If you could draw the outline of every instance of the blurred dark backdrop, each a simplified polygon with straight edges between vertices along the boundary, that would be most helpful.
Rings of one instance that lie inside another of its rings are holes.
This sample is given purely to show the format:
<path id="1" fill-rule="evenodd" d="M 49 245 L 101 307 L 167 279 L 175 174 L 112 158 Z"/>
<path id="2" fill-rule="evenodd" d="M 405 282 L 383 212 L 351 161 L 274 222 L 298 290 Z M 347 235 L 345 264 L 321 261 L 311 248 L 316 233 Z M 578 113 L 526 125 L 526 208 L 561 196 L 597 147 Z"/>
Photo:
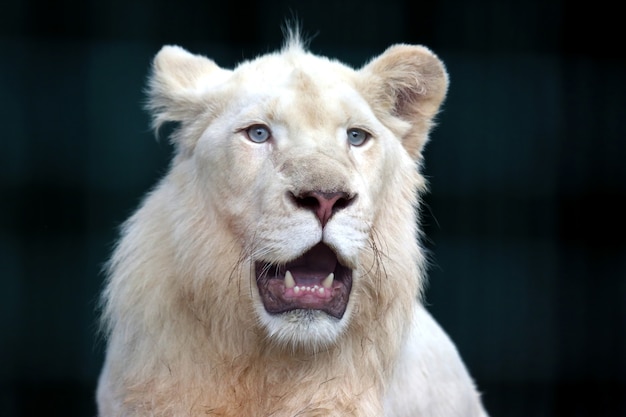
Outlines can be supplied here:
<path id="1" fill-rule="evenodd" d="M 107 259 L 117 228 L 166 169 L 171 150 L 166 140 L 156 141 L 148 130 L 148 116 L 142 109 L 143 91 L 150 61 L 163 43 L 176 43 L 228 66 L 281 46 L 281 23 L 297 15 L 306 32 L 315 36 L 310 49 L 358 66 L 394 42 L 428 44 L 447 64 L 451 78 L 451 90 L 427 151 L 426 173 L 431 183 L 424 220 L 433 261 L 427 298 L 431 310 L 452 336 L 477 381 L 492 416 L 626 416 L 626 207 L 625 66 L 621 14 L 598 2 L 470 0 L 299 1 L 241 0 L 237 2 L 181 1 L 8 0 L 0 10 L 0 416 L 94 416 L 93 393 L 104 350 L 97 338 L 96 303 L 102 281 L 101 266 Z"/>

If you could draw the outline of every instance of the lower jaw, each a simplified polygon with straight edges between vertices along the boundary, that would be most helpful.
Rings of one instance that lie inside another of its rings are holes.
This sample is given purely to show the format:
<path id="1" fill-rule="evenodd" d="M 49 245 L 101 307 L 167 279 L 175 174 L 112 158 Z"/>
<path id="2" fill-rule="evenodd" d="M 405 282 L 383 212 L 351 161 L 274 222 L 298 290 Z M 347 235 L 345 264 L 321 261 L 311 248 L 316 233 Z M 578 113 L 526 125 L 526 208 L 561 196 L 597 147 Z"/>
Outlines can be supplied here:
<path id="1" fill-rule="evenodd" d="M 305 353 L 314 353 L 326 350 L 331 346 L 336 344 L 337 340 L 344 332 L 347 325 L 347 320 L 333 317 L 319 310 L 301 309 L 296 309 L 283 313 L 270 315 L 266 313 L 261 321 L 266 329 L 269 339 L 273 341 L 272 345 L 288 348 L 290 352 L 301 351 Z"/>

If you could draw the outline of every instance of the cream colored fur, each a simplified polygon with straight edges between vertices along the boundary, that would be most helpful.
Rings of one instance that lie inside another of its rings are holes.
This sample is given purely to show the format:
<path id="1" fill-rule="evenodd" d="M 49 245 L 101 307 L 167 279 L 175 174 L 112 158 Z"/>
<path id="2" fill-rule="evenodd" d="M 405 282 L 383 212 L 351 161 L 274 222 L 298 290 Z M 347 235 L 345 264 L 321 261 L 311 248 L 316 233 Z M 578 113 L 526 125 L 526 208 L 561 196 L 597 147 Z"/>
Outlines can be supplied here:
<path id="1" fill-rule="evenodd" d="M 420 303 L 425 267 L 416 214 L 425 182 L 419 171 L 421 152 L 447 88 L 447 75 L 441 61 L 424 46 L 395 45 L 358 70 L 307 52 L 295 37 L 281 51 L 244 63 L 233 70 L 220 69 L 212 60 L 166 45 L 155 58 L 148 92 L 156 129 L 167 121 L 180 123 L 173 137 L 177 151 L 169 171 L 126 224 L 110 264 L 110 271 L 104 294 L 104 324 L 108 338 L 106 361 L 99 382 L 97 397 L 100 417 L 159 416 L 381 416 L 468 417 L 485 415 L 473 384 L 455 348 Z M 285 265 L 321 241 L 333 250 L 342 264 L 353 269 L 353 285 L 346 311 L 340 319 L 319 311 L 298 310 L 270 315 L 261 302 L 254 271 L 255 260 Z M 346 207 L 336 211 L 324 227 L 312 211 L 295 203 L 289 196 L 314 191 L 343 191 L 355 197 Z M 246 134 L 247 127 L 265 125 L 272 131 L 269 140 L 255 144 Z M 361 128 L 372 137 L 359 147 L 348 143 L 347 130 Z"/>

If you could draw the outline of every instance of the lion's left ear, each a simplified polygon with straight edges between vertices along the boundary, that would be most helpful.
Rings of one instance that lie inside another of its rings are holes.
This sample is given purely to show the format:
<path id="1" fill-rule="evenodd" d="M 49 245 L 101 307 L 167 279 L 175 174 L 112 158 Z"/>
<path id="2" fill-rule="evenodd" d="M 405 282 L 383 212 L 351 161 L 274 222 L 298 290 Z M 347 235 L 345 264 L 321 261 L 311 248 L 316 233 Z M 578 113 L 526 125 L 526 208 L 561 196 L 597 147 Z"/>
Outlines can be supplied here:
<path id="1" fill-rule="evenodd" d="M 408 131 L 403 128 L 401 133 L 404 147 L 414 159 L 419 159 L 424 145 L 428 138 L 429 131 L 433 125 L 433 120 L 438 111 L 447 91 L 448 83 L 448 76 L 443 63 L 437 56 L 428 49 L 422 46 L 404 45 L 396 45 L 389 48 L 362 68 L 359 73 L 361 77 L 361 90 L 379 117 L 386 119 L 391 115 L 409 124 Z"/>

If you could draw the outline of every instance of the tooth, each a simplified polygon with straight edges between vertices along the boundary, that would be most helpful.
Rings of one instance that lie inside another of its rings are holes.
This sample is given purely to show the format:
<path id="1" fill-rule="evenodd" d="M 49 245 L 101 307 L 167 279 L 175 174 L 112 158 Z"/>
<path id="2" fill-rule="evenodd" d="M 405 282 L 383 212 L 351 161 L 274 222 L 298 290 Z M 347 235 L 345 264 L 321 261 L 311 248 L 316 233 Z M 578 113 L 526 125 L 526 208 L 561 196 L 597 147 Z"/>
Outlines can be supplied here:
<path id="1" fill-rule="evenodd" d="M 334 273 L 330 273 L 322 282 L 322 286 L 325 288 L 331 288 L 332 284 L 334 280 Z"/>
<path id="2" fill-rule="evenodd" d="M 287 270 L 285 274 L 284 283 L 285 287 L 288 288 L 294 288 L 295 286 L 295 281 L 290 271 Z"/>
<path id="3" fill-rule="evenodd" d="M 320 294 L 324 294 L 325 289 L 322 287 L 320 287 L 318 291 L 319 291 Z"/>
<path id="4" fill-rule="evenodd" d="M 301 289 L 297 286 L 295 286 L 293 290 L 294 290 L 294 293 L 298 294 L 300 290 Z"/>

